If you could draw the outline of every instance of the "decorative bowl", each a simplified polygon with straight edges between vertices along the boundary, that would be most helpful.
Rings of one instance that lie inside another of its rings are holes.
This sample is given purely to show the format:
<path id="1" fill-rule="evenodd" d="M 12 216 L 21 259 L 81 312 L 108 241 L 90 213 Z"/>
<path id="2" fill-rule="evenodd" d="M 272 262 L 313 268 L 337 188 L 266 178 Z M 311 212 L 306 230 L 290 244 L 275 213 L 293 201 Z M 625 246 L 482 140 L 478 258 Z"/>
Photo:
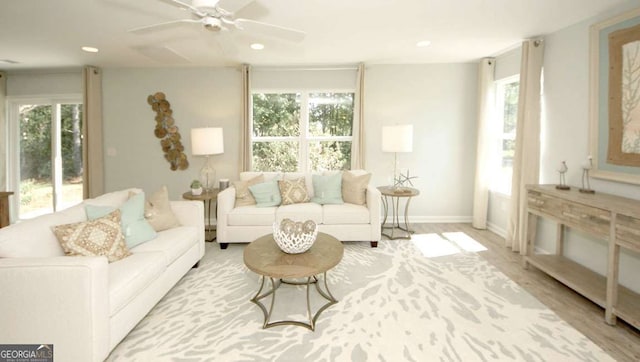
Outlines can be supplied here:
<path id="1" fill-rule="evenodd" d="M 294 222 L 289 219 L 283 219 L 280 223 L 274 222 L 273 225 L 273 235 L 276 243 L 283 252 L 290 254 L 297 254 L 305 252 L 310 249 L 316 239 L 318 231 L 315 221 L 309 220 L 302 222 Z"/>

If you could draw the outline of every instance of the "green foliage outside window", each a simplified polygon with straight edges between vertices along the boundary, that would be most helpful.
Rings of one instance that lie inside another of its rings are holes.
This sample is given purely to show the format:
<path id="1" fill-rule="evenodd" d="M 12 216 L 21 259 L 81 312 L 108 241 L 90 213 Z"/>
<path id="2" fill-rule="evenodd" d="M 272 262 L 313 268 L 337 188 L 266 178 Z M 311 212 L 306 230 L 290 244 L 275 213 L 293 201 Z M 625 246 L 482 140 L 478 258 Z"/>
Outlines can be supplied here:
<path id="1" fill-rule="evenodd" d="M 335 137 L 350 137 L 352 133 L 354 98 L 354 93 L 334 93 L 324 92 L 305 95 L 298 93 L 284 93 L 280 94 L 260 93 L 253 94 L 253 171 L 296 171 L 300 168 L 298 159 L 301 153 L 301 142 L 305 143 L 309 167 L 313 170 L 326 170 L 349 169 L 351 157 L 351 140 L 326 140 Z M 301 115 L 301 99 L 307 100 L 308 114 Z M 307 122 L 307 135 L 301 134 L 303 122 Z M 260 137 L 282 137 L 287 139 L 277 139 L 261 140 Z"/>

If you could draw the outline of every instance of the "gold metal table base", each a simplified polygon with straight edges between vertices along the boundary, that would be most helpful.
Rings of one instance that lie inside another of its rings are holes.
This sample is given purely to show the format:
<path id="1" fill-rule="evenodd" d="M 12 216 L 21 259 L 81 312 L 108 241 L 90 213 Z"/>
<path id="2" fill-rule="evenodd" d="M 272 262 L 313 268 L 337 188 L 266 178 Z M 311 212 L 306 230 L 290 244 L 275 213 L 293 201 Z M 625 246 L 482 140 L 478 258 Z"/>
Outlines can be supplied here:
<path id="1" fill-rule="evenodd" d="M 407 198 L 404 210 L 404 228 L 400 224 L 400 218 L 399 214 L 400 204 L 400 196 L 395 196 L 383 195 L 382 199 L 384 219 L 383 219 L 381 227 L 381 234 L 392 240 L 401 239 L 410 240 L 414 231 L 410 230 L 408 224 L 408 213 L 411 197 L 407 197 Z M 391 202 L 392 210 L 391 223 L 387 224 L 388 213 L 389 209 L 389 204 Z M 396 230 L 402 231 L 404 235 L 399 236 L 395 236 Z M 390 233 L 385 233 L 384 229 L 390 229 Z M 390 202 L 387 200 L 387 196 L 391 198 Z"/>
<path id="2" fill-rule="evenodd" d="M 328 287 L 326 273 L 323 274 L 325 292 L 323 291 L 316 276 L 307 277 L 305 282 L 292 282 L 279 279 L 277 285 L 273 278 L 269 277 L 271 284 L 271 289 L 260 295 L 265 286 L 265 276 L 261 276 L 261 285 L 258 291 L 251 301 L 260 307 L 264 315 L 264 319 L 263 328 L 265 329 L 282 325 L 294 325 L 304 327 L 314 331 L 316 322 L 321 313 L 330 306 L 338 302 L 331 293 Z M 271 322 L 272 313 L 274 308 L 276 291 L 283 283 L 293 285 L 306 285 L 306 292 L 307 314 L 309 319 L 309 323 L 300 321 L 286 320 Z M 310 301 L 310 285 L 314 283 L 319 294 L 328 301 L 312 317 Z M 265 305 L 260 300 L 267 297 L 271 294 L 271 301 L 268 311 Z"/>

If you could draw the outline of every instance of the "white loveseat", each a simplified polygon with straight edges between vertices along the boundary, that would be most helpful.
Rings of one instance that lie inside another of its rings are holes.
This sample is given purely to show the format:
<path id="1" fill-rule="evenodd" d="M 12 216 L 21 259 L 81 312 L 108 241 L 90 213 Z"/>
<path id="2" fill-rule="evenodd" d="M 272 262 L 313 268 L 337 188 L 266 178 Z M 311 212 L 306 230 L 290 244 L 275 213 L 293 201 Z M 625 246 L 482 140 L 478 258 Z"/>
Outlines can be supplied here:
<path id="1" fill-rule="evenodd" d="M 313 202 L 300 203 L 271 207 L 241 206 L 236 208 L 236 189 L 232 186 L 219 193 L 217 199 L 217 241 L 223 249 L 227 247 L 228 243 L 246 243 L 251 242 L 261 236 L 272 233 L 273 222 L 288 218 L 295 221 L 314 220 L 318 225 L 318 230 L 331 235 L 342 241 L 369 241 L 372 247 L 376 247 L 381 237 L 381 195 L 377 188 L 369 184 L 366 188 L 366 204 L 360 205 L 349 203 L 321 205 Z M 312 177 L 311 173 L 242 172 L 240 176 L 240 181 L 247 181 L 263 173 L 265 181 L 284 178 L 289 180 L 304 177 L 310 198 L 314 196 Z M 357 170 L 353 174 L 363 174 L 365 171 Z"/>
<path id="2" fill-rule="evenodd" d="M 84 203 L 116 207 L 126 202 L 130 191 L 139 192 L 136 188 L 106 194 L 63 211 L 42 216 L 0 229 L 0 324 L 0 344 L 53 344 L 55 361 L 103 361 L 112 350 L 154 306 L 204 255 L 204 210 L 201 201 L 171 201 L 171 207 L 181 226 L 158 232 L 156 237 L 131 249 L 132 255 L 109 264 L 106 257 L 66 256 L 50 228 L 55 225 L 86 221 Z"/>

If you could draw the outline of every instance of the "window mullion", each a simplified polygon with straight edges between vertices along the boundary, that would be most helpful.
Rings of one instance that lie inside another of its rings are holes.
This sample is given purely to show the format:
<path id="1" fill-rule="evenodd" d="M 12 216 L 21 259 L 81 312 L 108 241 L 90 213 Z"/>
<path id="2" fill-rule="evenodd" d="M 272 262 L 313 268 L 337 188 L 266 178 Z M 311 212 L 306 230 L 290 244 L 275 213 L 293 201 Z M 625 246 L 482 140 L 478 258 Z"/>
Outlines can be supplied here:
<path id="1" fill-rule="evenodd" d="M 301 95 L 300 127 L 300 136 L 299 143 L 300 141 L 299 167 L 298 171 L 303 172 L 309 171 L 309 144 L 308 140 L 309 134 L 309 92 L 302 92 Z"/>

